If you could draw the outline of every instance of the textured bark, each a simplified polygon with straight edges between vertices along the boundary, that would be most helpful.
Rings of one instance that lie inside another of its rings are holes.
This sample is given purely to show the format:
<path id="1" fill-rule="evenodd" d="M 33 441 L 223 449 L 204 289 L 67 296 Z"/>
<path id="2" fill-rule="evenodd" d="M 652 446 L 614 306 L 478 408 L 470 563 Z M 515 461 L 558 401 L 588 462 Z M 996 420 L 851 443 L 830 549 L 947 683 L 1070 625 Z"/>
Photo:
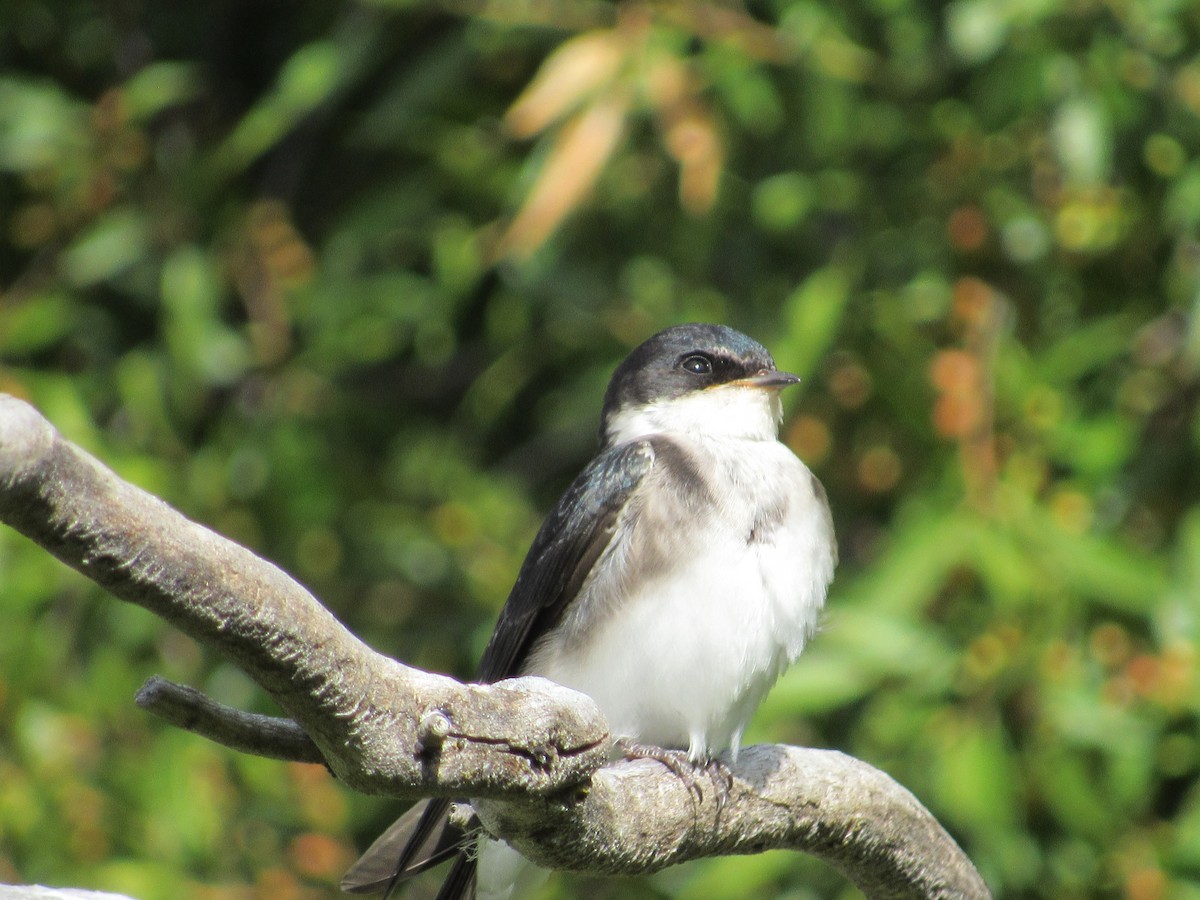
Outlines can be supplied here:
<path id="1" fill-rule="evenodd" d="M 987 897 L 987 888 L 955 842 L 911 794 L 879 770 L 839 753 L 779 746 L 743 750 L 729 783 L 701 772 L 691 786 L 657 761 L 607 763 L 611 748 L 606 724 L 591 699 L 540 678 L 520 678 L 484 687 L 416 670 L 376 653 L 349 633 L 314 597 L 275 566 L 189 520 L 164 503 L 127 483 L 57 433 L 33 408 L 0 394 L 0 518 L 123 600 L 143 606 L 232 660 L 274 697 L 293 721 L 251 716 L 214 703 L 200 693 L 153 678 L 139 694 L 139 703 L 175 723 L 237 749 L 285 759 L 321 760 L 346 784 L 365 793 L 398 797 L 471 796 L 486 827 L 544 865 L 600 873 L 648 872 L 693 858 L 785 847 L 812 853 L 835 865 L 872 897 Z"/>
<path id="2" fill-rule="evenodd" d="M 176 684 L 160 676 L 151 676 L 137 693 L 135 701 L 139 707 L 182 729 L 188 730 L 235 750 L 254 755 L 290 761 L 314 763 L 327 763 L 318 747 L 297 723 L 288 719 L 243 712 L 223 705 L 193 688 Z"/>
<path id="3" fill-rule="evenodd" d="M 402 665 L 371 650 L 343 627 L 314 597 L 277 567 L 186 518 L 161 501 L 127 483 L 57 433 L 31 406 L 0 394 L 0 518 L 120 598 L 150 610 L 232 660 L 267 691 L 310 738 L 331 770 L 345 783 L 365 793 L 408 798 L 431 795 L 478 796 L 554 792 L 580 782 L 607 759 L 607 726 L 595 705 L 581 695 L 539 679 L 517 679 L 491 686 L 470 685 Z"/>
<path id="4" fill-rule="evenodd" d="M 477 800 L 474 807 L 486 827 L 544 866 L 593 872 L 632 874 L 655 871 L 675 863 L 710 856 L 757 853 L 770 849 L 798 849 L 819 857 L 843 873 L 871 898 L 972 898 L 989 896 L 980 876 L 949 835 L 913 795 L 881 771 L 841 752 L 779 745 L 761 745 L 744 749 L 730 772 L 699 773 L 694 787 L 665 773 L 659 762 L 644 759 L 613 764 L 596 773 L 588 790 L 574 796 L 521 804 Z"/>

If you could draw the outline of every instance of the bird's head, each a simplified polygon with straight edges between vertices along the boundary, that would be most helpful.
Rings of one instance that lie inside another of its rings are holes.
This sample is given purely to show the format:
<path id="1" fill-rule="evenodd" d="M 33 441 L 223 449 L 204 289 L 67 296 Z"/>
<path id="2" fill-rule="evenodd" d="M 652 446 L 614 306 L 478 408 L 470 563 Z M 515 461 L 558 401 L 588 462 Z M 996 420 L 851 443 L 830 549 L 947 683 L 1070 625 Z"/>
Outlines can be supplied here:
<path id="1" fill-rule="evenodd" d="M 686 324 L 660 331 L 633 350 L 614 372 L 605 396 L 602 416 L 601 441 L 607 447 L 652 434 L 701 434 L 758 439 L 775 439 L 781 414 L 780 389 L 799 382 L 799 377 L 778 370 L 769 352 L 761 344 L 729 327 L 712 324 Z"/>

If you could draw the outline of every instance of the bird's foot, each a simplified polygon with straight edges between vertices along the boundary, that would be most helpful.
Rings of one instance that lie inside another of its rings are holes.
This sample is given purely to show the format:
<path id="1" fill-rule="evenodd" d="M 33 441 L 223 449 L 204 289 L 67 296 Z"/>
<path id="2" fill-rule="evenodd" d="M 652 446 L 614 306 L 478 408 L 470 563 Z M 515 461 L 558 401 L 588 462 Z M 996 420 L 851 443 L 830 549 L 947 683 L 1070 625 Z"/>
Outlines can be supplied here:
<path id="1" fill-rule="evenodd" d="M 694 760 L 685 750 L 671 749 L 622 739 L 617 745 L 626 759 L 652 759 L 662 764 L 680 779 L 700 803 L 704 799 L 703 789 L 696 778 L 699 773 L 707 774 L 716 787 L 718 814 L 728 799 L 733 785 L 733 773 L 726 764 L 714 756 L 700 761 Z"/>
<path id="2" fill-rule="evenodd" d="M 716 788 L 717 800 L 717 816 L 719 817 L 726 803 L 731 796 L 734 785 L 734 775 L 732 769 L 718 757 L 710 757 L 705 765 L 705 768 Z"/>

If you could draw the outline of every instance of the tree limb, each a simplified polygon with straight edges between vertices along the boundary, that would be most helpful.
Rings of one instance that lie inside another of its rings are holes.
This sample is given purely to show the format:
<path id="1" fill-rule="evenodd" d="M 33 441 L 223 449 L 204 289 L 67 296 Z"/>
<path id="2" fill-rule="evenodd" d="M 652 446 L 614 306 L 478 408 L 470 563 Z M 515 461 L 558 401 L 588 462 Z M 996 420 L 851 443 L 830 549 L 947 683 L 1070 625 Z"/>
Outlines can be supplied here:
<path id="1" fill-rule="evenodd" d="M 105 892 L 82 890 L 70 888 L 59 888 L 36 885 L 0 885 L 0 900 L 132 900 L 128 896 Z"/>
<path id="2" fill-rule="evenodd" d="M 545 867 L 578 869 L 583 847 L 586 872 L 632 874 L 656 871 L 668 865 L 704 857 L 756 853 L 771 849 L 804 850 L 840 870 L 870 898 L 977 898 L 990 896 L 974 867 L 932 815 L 909 792 L 883 772 L 837 751 L 761 744 L 741 751 L 729 785 L 717 771 L 707 780 L 701 774 L 699 795 L 678 777 L 664 777 L 665 766 L 644 758 L 607 766 L 596 773 L 585 795 L 541 799 L 528 804 L 476 801 L 474 806 L 484 826 Z"/>
<path id="3" fill-rule="evenodd" d="M 142 606 L 230 658 L 276 699 L 295 724 L 238 713 L 165 681 L 148 683 L 142 700 L 169 720 L 239 749 L 292 759 L 303 753 L 326 763 L 343 782 L 365 793 L 398 797 L 471 796 L 487 829 L 509 840 L 530 858 L 554 867 L 600 873 L 646 872 L 697 857 L 785 847 L 809 852 L 835 865 L 872 897 L 988 897 L 986 886 L 959 847 L 912 795 L 883 773 L 840 753 L 775 746 L 752 747 L 742 752 L 727 791 L 705 789 L 699 797 L 662 765 L 645 760 L 604 765 L 611 747 L 606 725 L 591 699 L 540 678 L 513 679 L 493 685 L 472 685 L 407 667 L 371 650 L 352 635 L 306 591 L 279 569 L 186 518 L 157 499 L 130 485 L 62 437 L 30 405 L 0 394 L 0 518 L 123 600 Z"/>
<path id="4" fill-rule="evenodd" d="M 552 793 L 580 782 L 607 759 L 607 726 L 591 699 L 540 679 L 514 679 L 498 685 L 469 685 L 402 665 L 373 651 L 347 631 L 306 590 L 273 565 L 191 521 L 156 498 L 128 484 L 56 432 L 30 405 L 0 394 L 0 518 L 120 598 L 146 608 L 232 660 L 269 693 L 310 737 L 333 772 L 350 786 L 365 793 L 404 798 L 423 796 L 496 796 Z M 436 750 L 422 743 L 422 720 L 448 720 L 446 740 Z"/>
<path id="5" fill-rule="evenodd" d="M 138 706 L 175 726 L 244 753 L 287 761 L 326 764 L 326 760 L 308 734 L 291 719 L 248 713 L 223 705 L 194 688 L 172 682 L 160 676 L 151 676 L 134 697 Z"/>

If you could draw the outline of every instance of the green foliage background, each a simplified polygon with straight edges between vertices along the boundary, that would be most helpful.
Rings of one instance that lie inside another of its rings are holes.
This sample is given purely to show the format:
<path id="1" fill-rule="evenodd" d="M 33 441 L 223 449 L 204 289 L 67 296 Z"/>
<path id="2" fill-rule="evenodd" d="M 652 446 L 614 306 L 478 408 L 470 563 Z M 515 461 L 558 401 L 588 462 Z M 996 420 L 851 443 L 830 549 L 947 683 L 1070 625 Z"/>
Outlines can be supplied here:
<path id="1" fill-rule="evenodd" d="M 828 486 L 843 553 L 823 632 L 760 710 L 751 739 L 837 747 L 882 767 L 915 792 L 958 837 L 1000 897 L 1200 897 L 1200 754 L 1197 634 L 1200 597 L 1200 328 L 1200 8 L 1188 0 L 893 0 L 654 4 L 267 0 L 186 4 L 6 0 L 0 33 L 0 389 L 30 399 L 65 433 L 131 480 L 293 572 L 372 645 L 416 665 L 468 677 L 540 518 L 593 449 L 600 396 L 611 368 L 636 341 L 672 322 L 717 319 L 752 333 L 805 382 L 790 394 L 786 438 Z M 334 897 L 341 868 L 397 811 L 390 802 L 351 795 L 318 769 L 245 758 L 151 721 L 131 705 L 138 684 L 156 671 L 250 710 L 271 705 L 240 673 L 145 613 L 119 604 L 7 529 L 0 534 L 0 880 L 77 884 L 153 898 Z M 618 72 L 581 89 L 562 117 L 617 96 L 625 126 L 586 197 L 532 253 L 510 252 L 501 234 L 569 147 L 563 120 L 518 139 L 505 115 L 551 54 L 582 31 L 616 36 L 628 52 Z M 853 897 L 839 875 L 802 856 L 780 853 L 696 863 L 635 882 L 556 877 L 546 896 Z M 697 163 L 673 141 L 682 134 L 719 147 Z M 661 73 L 682 77 L 684 105 L 671 108 Z M 703 181 L 720 170 L 713 203 Z"/>

